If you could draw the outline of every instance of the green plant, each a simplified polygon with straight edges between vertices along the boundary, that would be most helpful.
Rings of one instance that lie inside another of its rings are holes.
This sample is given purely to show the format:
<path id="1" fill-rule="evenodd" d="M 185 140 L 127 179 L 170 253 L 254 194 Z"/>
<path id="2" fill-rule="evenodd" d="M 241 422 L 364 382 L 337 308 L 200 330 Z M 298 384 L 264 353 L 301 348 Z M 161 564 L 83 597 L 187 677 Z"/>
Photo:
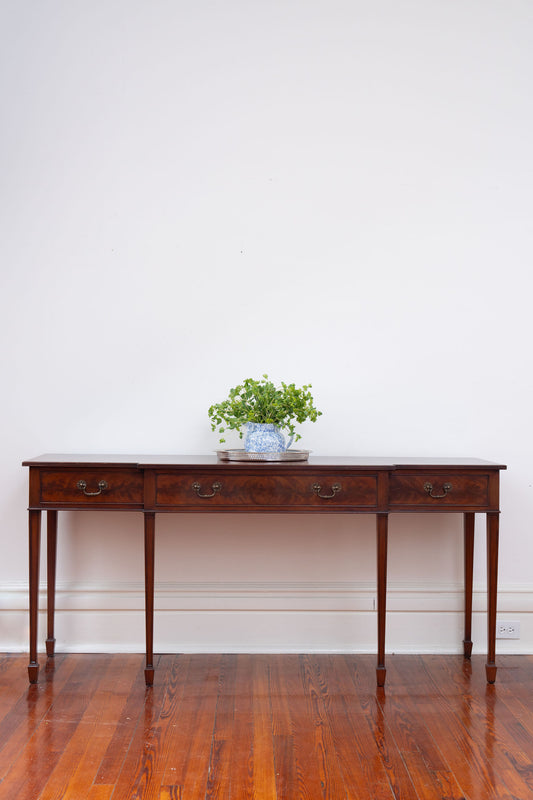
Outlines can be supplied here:
<path id="1" fill-rule="evenodd" d="M 295 432 L 295 422 L 301 423 L 307 420 L 315 422 L 322 413 L 314 407 L 314 401 L 310 392 L 311 384 L 298 388 L 293 384 L 282 383 L 278 388 L 269 379 L 265 373 L 259 380 L 245 379 L 242 384 L 230 389 L 227 399 L 210 407 L 208 413 L 211 420 L 211 428 L 222 434 L 228 429 L 238 430 L 241 439 L 243 435 L 242 428 L 249 422 L 273 424 L 284 430 L 297 441 L 302 437 Z M 225 438 L 220 438 L 220 443 L 225 442 Z"/>

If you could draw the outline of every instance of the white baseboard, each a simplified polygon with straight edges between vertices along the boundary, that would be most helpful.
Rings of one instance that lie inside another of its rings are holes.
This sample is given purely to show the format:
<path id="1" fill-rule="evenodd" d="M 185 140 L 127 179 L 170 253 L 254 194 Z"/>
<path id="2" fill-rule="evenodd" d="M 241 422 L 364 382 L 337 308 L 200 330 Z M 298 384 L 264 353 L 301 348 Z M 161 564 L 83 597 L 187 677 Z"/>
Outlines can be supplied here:
<path id="1" fill-rule="evenodd" d="M 157 583 L 155 594 L 154 650 L 160 652 L 376 652 L 376 591 L 373 583 L 203 582 L 199 583 Z M 58 583 L 56 595 L 56 651 L 61 652 L 142 652 L 144 648 L 144 588 L 142 583 Z M 463 623 L 463 588 L 457 584 L 418 584 L 390 582 L 387 594 L 387 652 L 462 653 Z M 497 641 L 497 651 L 501 653 L 533 653 L 533 584 L 499 587 L 498 618 L 521 621 L 521 639 Z M 24 652 L 28 645 L 27 583 L 11 583 L 0 590 L 0 650 L 6 652 Z M 475 586 L 473 600 L 473 630 L 474 652 L 483 652 L 486 647 L 486 589 Z M 44 609 L 40 615 L 39 641 L 44 645 L 46 621 Z M 40 596 L 40 608 L 46 609 L 46 593 L 44 588 Z"/>

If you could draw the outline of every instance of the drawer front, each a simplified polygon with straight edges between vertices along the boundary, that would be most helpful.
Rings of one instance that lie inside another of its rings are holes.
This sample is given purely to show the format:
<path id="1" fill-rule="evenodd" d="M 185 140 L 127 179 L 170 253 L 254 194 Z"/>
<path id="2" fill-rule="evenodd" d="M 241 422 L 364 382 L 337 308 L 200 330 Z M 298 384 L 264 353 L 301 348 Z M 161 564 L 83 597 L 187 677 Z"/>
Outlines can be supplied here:
<path id="1" fill-rule="evenodd" d="M 255 473 L 244 475 L 231 475 L 207 471 L 200 474 L 158 473 L 156 477 L 156 509 L 176 507 L 205 511 L 214 510 L 252 511 L 257 510 L 340 510 L 352 507 L 371 508 L 377 506 L 377 480 L 375 476 L 331 475 L 308 474 L 304 475 Z"/>
<path id="2" fill-rule="evenodd" d="M 389 503 L 391 509 L 396 506 L 407 506 L 431 508 L 446 507 L 473 507 L 484 508 L 489 505 L 489 476 L 485 474 L 474 474 L 439 473 L 419 474 L 392 474 L 390 480 Z"/>
<path id="3" fill-rule="evenodd" d="M 143 473 L 137 470 L 125 469 L 118 470 L 80 467 L 75 470 L 40 470 L 40 502 L 44 504 L 53 504 L 69 506 L 143 506 Z"/>

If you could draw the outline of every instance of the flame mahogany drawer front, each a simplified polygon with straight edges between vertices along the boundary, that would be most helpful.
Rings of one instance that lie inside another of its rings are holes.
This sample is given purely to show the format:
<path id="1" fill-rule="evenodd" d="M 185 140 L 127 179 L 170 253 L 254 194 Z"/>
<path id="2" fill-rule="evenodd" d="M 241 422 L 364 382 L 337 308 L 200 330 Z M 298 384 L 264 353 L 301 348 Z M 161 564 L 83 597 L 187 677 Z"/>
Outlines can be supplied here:
<path id="1" fill-rule="evenodd" d="M 377 506 L 377 477 L 368 475 L 355 476 L 339 472 L 326 475 L 309 472 L 303 476 L 289 473 L 272 475 L 265 471 L 242 475 L 228 475 L 213 471 L 194 474 L 189 473 L 161 472 L 156 475 L 155 507 L 160 508 L 185 507 L 204 511 L 228 509 L 256 509 L 275 510 L 281 508 L 294 511 L 305 508 L 333 510 L 351 508 L 372 508 Z"/>
<path id="2" fill-rule="evenodd" d="M 144 488 L 143 473 L 135 469 L 82 468 L 76 469 L 39 470 L 40 484 L 40 503 L 70 506 L 137 506 L 142 507 Z"/>
<path id="3" fill-rule="evenodd" d="M 391 510 L 396 506 L 410 506 L 434 508 L 443 507 L 458 507 L 487 508 L 489 504 L 489 474 L 471 474 L 448 472 L 444 473 L 412 474 L 407 473 L 397 474 L 392 474 L 390 478 L 389 503 Z"/>

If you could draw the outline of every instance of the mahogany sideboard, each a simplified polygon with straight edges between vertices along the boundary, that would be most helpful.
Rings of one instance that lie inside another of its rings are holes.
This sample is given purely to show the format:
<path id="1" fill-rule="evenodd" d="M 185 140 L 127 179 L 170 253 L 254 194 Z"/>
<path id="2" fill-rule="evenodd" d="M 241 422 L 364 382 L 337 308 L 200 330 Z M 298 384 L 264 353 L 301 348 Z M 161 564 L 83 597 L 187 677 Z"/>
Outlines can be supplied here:
<path id="1" fill-rule="evenodd" d="M 212 456 L 55 455 L 43 455 L 23 462 L 29 469 L 29 681 L 37 682 L 39 669 L 37 651 L 41 511 L 47 510 L 47 625 L 46 656 L 54 656 L 54 621 L 58 511 L 94 509 L 144 512 L 146 647 L 145 680 L 151 686 L 154 677 L 153 647 L 155 520 L 158 512 L 217 513 L 226 512 L 360 514 L 376 514 L 377 552 L 377 684 L 385 685 L 385 641 L 388 515 L 395 512 L 444 513 L 463 513 L 464 543 L 464 657 L 470 657 L 472 649 L 471 633 L 474 530 L 475 513 L 485 513 L 487 525 L 487 605 L 488 649 L 486 667 L 487 682 L 494 683 L 496 675 L 495 651 L 499 521 L 499 474 L 506 466 L 477 459 L 452 459 L 311 457 L 305 462 L 227 462 Z"/>

